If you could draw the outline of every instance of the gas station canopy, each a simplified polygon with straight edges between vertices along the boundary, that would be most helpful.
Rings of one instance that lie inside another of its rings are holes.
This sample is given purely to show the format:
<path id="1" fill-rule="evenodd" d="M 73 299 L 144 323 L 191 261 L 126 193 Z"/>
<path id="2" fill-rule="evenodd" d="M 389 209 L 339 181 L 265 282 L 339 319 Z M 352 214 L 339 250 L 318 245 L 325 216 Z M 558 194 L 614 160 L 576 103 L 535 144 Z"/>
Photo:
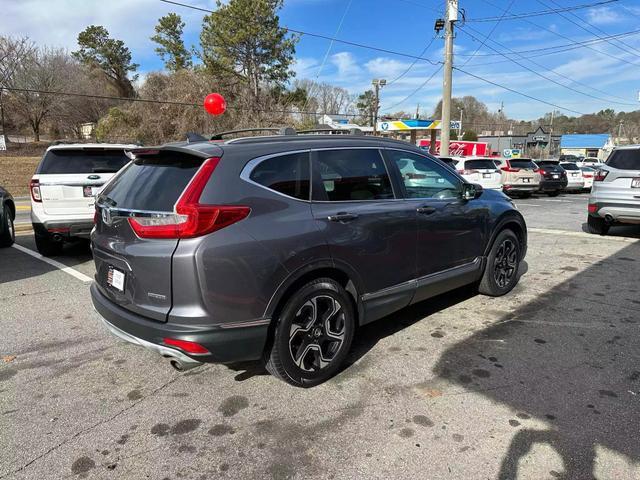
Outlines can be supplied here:
<path id="1" fill-rule="evenodd" d="M 401 131 L 420 130 L 441 130 L 441 120 L 422 120 L 414 119 L 412 120 L 405 120 L 383 121 L 377 123 L 377 130 L 380 132 Z M 461 121 L 450 121 L 450 129 L 456 130 L 461 128 Z"/>

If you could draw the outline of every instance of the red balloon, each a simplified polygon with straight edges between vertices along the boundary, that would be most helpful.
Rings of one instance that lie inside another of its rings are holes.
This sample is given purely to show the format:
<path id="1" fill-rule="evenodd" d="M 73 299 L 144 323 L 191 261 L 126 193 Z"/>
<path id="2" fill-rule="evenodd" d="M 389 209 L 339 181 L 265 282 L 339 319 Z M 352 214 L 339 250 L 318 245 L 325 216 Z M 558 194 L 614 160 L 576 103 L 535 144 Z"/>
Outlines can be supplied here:
<path id="1" fill-rule="evenodd" d="M 226 102 L 223 96 L 217 93 L 211 93 L 205 97 L 204 103 L 204 107 L 207 112 L 212 115 L 220 115 L 226 111 Z"/>

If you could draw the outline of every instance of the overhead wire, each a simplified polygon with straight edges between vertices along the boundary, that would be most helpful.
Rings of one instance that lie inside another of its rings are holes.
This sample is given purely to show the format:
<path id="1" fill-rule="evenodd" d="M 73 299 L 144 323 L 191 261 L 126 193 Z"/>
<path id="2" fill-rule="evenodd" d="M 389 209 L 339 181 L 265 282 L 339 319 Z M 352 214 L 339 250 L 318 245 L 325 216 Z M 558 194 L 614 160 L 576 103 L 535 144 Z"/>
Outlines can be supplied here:
<path id="1" fill-rule="evenodd" d="M 583 9 L 596 7 L 618 2 L 620 0 L 605 0 L 588 4 L 584 4 L 566 7 L 562 7 L 554 9 L 549 8 L 548 10 L 542 11 L 537 11 L 510 15 L 503 17 L 498 16 L 490 17 L 472 18 L 466 19 L 466 22 L 476 23 L 501 21 L 506 20 L 518 20 L 526 18 L 541 16 L 551 15 L 566 12 L 570 12 Z"/>

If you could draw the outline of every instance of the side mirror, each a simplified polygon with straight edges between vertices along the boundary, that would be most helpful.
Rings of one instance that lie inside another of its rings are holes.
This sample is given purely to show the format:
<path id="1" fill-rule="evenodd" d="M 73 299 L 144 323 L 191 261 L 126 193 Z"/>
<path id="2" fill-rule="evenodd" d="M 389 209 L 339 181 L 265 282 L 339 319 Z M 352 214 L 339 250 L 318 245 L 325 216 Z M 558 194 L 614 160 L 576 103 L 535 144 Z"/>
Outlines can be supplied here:
<path id="1" fill-rule="evenodd" d="M 482 195 L 483 191 L 483 187 L 478 184 L 472 184 L 464 183 L 462 191 L 462 199 L 469 201 L 478 198 Z"/>

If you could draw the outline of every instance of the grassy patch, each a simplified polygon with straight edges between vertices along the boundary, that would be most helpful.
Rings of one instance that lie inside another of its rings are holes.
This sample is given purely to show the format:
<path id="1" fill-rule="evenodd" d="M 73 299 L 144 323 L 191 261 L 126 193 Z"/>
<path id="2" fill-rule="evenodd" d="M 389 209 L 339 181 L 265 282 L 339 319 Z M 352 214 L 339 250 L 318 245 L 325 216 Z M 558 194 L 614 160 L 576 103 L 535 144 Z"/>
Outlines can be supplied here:
<path id="1" fill-rule="evenodd" d="M 42 157 L 0 157 L 0 185 L 7 189 L 13 196 L 22 196 L 29 195 L 29 182 L 34 173 L 39 161 Z"/>

